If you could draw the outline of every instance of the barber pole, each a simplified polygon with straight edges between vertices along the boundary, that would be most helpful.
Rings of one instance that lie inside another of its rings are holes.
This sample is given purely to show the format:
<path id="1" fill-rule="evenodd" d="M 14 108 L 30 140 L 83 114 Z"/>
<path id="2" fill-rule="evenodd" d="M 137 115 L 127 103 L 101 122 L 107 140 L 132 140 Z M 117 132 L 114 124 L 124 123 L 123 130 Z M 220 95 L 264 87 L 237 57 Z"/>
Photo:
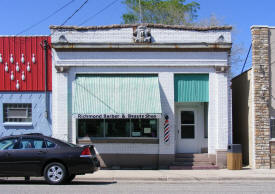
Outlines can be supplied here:
<path id="1" fill-rule="evenodd" d="M 167 115 L 165 115 L 164 128 L 164 142 L 167 143 L 169 142 L 170 134 L 169 118 L 169 116 Z"/>

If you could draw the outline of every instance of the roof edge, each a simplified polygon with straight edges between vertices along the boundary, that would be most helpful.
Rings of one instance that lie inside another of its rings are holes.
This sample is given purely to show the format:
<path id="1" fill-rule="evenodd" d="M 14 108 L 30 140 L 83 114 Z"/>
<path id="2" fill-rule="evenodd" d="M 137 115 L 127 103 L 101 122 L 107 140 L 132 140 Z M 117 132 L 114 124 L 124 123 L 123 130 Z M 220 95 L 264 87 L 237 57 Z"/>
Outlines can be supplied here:
<path id="1" fill-rule="evenodd" d="M 141 24 L 115 24 L 111 25 L 95 26 L 62 26 L 52 25 L 51 24 L 50 29 L 57 30 L 96 30 L 107 29 L 126 28 L 130 28 L 140 26 L 144 26 L 154 28 L 173 29 L 190 30 L 201 31 L 220 30 L 232 30 L 232 26 L 210 26 L 206 27 L 194 26 L 174 25 L 154 24 L 148 23 L 145 23 Z"/>
<path id="2" fill-rule="evenodd" d="M 252 67 L 250 67 L 250 68 L 239 74 L 232 78 L 231 81 L 240 77 L 251 70 L 252 70 Z"/>

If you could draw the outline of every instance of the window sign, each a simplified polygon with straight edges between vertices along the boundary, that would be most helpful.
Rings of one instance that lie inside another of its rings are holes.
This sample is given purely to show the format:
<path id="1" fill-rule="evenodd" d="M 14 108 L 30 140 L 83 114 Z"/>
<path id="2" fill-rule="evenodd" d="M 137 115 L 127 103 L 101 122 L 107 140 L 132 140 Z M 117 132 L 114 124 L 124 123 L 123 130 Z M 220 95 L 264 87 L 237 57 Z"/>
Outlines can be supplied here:
<path id="1" fill-rule="evenodd" d="M 161 118 L 161 114 L 149 114 L 145 113 L 147 114 L 74 114 L 74 118 L 81 119 L 152 119 Z"/>

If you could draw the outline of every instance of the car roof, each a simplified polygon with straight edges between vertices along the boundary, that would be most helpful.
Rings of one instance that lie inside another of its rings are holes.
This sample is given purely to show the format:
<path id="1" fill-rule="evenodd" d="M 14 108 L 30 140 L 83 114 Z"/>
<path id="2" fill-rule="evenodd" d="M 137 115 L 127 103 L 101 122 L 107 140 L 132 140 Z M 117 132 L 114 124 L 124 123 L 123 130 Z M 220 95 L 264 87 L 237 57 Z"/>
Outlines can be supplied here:
<path id="1" fill-rule="evenodd" d="M 44 135 L 40 133 L 28 133 L 26 134 L 14 135 L 2 137 L 1 136 L 0 140 L 3 140 L 11 138 L 19 138 L 23 137 L 34 138 L 44 138 L 46 140 L 52 141 L 53 143 L 58 144 L 58 145 L 63 147 L 64 146 L 66 147 L 70 145 L 70 143 L 62 141 L 62 140 L 57 139 L 47 136 Z"/>

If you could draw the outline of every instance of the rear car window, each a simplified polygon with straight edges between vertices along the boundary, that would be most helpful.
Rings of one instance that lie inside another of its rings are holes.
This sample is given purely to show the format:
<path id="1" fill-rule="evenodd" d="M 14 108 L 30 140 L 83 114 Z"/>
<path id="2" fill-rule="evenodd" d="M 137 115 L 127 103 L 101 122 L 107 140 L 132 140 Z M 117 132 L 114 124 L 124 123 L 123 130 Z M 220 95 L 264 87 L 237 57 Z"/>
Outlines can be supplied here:
<path id="1" fill-rule="evenodd" d="M 7 150 L 14 149 L 17 142 L 17 139 L 13 138 L 14 139 L 9 139 L 1 140 L 0 143 L 0 150 Z"/>
<path id="2" fill-rule="evenodd" d="M 46 140 L 46 144 L 47 148 L 54 148 L 55 146 L 55 144 L 50 141 Z"/>
<path id="3" fill-rule="evenodd" d="M 26 139 L 24 137 L 21 141 L 20 145 L 20 149 L 41 149 L 46 147 L 44 141 L 41 139 L 34 139 L 30 138 Z"/>

